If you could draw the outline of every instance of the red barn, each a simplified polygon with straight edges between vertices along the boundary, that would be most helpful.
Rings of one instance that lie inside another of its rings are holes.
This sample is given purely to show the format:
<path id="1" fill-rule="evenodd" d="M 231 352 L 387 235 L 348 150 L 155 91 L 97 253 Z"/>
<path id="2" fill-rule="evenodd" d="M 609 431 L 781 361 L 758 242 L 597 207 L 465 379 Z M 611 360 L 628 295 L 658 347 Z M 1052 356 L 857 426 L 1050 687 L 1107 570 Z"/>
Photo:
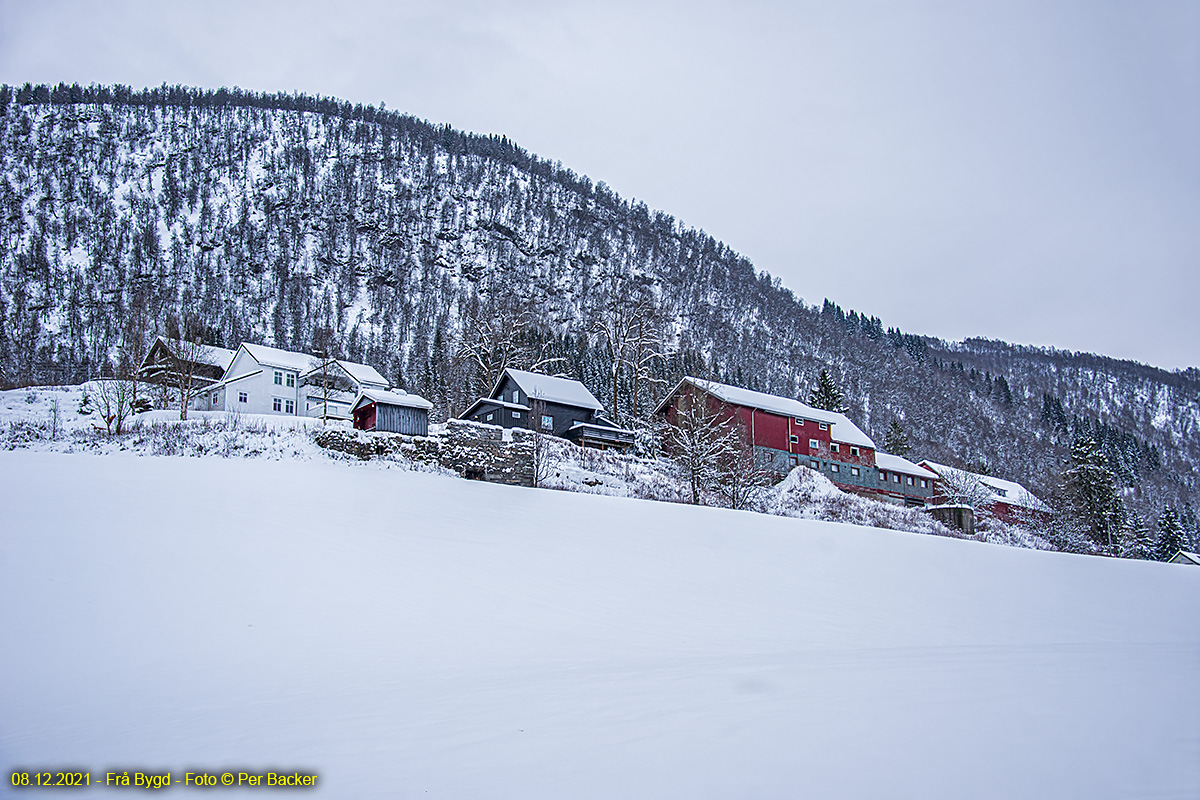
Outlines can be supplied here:
<path id="1" fill-rule="evenodd" d="M 671 425 L 680 398 L 688 391 L 701 391 L 730 418 L 736 418 L 745 429 L 761 462 L 783 475 L 800 465 L 820 471 L 843 490 L 874 495 L 881 494 L 875 460 L 876 446 L 870 438 L 843 414 L 816 409 L 799 401 L 687 376 L 661 402 L 655 411 Z"/>

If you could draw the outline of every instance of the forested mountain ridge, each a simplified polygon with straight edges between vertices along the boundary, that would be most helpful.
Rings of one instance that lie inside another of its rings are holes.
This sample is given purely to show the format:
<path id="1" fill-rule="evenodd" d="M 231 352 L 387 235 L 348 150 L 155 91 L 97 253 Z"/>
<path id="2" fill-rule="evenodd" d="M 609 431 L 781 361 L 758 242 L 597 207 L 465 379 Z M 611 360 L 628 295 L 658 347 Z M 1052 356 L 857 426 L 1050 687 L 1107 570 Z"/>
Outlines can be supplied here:
<path id="1" fill-rule="evenodd" d="M 231 347 L 248 340 L 298 350 L 330 349 L 376 366 L 399 385 L 432 399 L 439 414 L 455 414 L 483 390 L 501 365 L 548 368 L 583 380 L 625 420 L 646 417 L 670 384 L 687 371 L 804 400 L 819 370 L 825 367 L 845 391 L 852 416 L 881 443 L 892 420 L 900 420 L 919 458 L 988 469 L 1046 492 L 1060 473 L 1070 440 L 1085 433 L 1100 441 L 1133 506 L 1147 512 L 1191 499 L 1200 465 L 1200 372 L 1171 372 L 1112 358 L 975 340 L 955 344 L 905 333 L 828 301 L 813 307 L 716 239 L 499 138 L 466 134 L 391 112 L 319 98 L 172 87 L 136 92 L 124 87 L 0 87 L 0 384 L 65 383 L 129 368 L 155 334 L 201 325 L 206 342 Z"/>

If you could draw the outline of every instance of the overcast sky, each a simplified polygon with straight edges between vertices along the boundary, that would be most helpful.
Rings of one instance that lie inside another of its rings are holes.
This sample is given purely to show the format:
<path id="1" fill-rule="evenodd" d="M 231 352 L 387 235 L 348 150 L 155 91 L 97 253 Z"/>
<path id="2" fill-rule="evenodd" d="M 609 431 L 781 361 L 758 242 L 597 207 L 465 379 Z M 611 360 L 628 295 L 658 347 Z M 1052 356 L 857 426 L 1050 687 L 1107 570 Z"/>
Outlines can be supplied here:
<path id="1" fill-rule="evenodd" d="M 436 2 L 324 3 L 0 0 L 0 82 L 171 84 L 305 92 L 380 105 L 473 132 L 505 134 L 525 148 L 708 232 L 776 276 L 810 304 L 828 298 L 908 331 L 953 339 L 976 336 L 1101 353 L 1172 368 L 1200 365 L 1200 0 L 863 2 L 703 3 Z"/>

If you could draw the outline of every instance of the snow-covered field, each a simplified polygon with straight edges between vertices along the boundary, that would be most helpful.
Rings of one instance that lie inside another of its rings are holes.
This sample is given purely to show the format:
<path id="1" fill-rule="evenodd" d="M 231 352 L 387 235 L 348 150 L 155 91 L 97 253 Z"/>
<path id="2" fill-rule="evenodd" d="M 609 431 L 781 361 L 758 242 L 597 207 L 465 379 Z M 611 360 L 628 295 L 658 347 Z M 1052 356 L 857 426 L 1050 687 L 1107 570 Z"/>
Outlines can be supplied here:
<path id="1" fill-rule="evenodd" d="M 0 455 L 0 752 L 6 783 L 11 769 L 70 767 L 171 772 L 280 769 L 318 772 L 320 797 L 564 798 L 1195 798 L 1200 792 L 1200 569 L 1050 553 L 938 537 L 663 503 L 483 484 L 431 474 L 322 460 L 171 458 L 14 450 Z"/>

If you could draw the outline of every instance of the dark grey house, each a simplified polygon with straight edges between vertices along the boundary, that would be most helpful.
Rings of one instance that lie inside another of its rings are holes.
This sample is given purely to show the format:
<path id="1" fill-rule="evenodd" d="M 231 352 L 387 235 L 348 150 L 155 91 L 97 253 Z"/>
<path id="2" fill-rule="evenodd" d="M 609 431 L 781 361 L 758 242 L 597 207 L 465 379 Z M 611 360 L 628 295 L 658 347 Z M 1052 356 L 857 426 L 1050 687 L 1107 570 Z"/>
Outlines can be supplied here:
<path id="1" fill-rule="evenodd" d="M 428 414 L 433 404 L 418 395 L 382 389 L 366 388 L 361 391 L 351 408 L 354 428 L 369 431 L 381 431 L 422 436 L 428 435 Z"/>
<path id="2" fill-rule="evenodd" d="M 620 428 L 604 416 L 604 408 L 589 390 L 579 381 L 508 368 L 502 373 L 489 397 L 477 399 L 460 417 L 464 419 L 511 428 L 529 428 L 570 440 L 580 445 L 604 449 L 615 448 L 623 450 L 633 448 L 635 435 L 632 431 Z"/>

